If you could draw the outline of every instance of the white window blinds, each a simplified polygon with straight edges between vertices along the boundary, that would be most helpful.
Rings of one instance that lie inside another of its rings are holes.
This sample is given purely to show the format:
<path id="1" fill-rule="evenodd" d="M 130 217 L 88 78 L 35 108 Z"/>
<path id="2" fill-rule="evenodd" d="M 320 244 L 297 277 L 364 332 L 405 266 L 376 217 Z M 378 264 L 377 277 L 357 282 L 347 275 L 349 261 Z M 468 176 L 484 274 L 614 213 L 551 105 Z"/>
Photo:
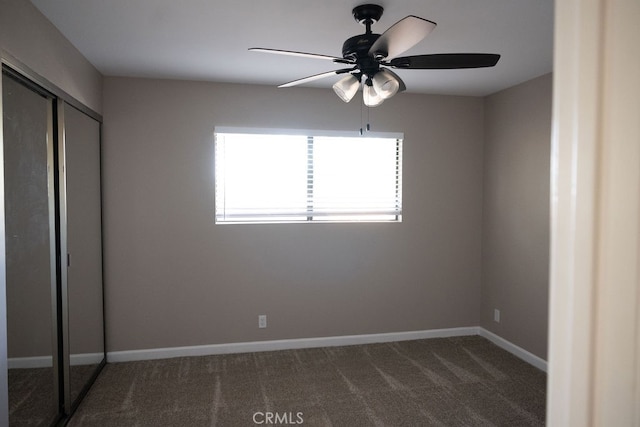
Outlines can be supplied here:
<path id="1" fill-rule="evenodd" d="M 377 136 L 373 137 L 302 134 L 215 131 L 215 223 L 305 222 L 401 221 L 402 209 L 402 136 Z"/>

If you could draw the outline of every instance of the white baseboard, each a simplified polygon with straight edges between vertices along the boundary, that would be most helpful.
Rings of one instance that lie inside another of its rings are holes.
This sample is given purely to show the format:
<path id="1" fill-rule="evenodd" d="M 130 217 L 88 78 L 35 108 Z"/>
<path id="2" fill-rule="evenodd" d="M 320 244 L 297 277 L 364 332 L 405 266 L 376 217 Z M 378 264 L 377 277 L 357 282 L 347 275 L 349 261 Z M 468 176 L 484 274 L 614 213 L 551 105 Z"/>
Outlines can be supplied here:
<path id="1" fill-rule="evenodd" d="M 98 364 L 102 361 L 104 357 L 104 353 L 87 353 L 83 354 L 74 354 L 70 355 L 70 366 L 93 365 Z"/>
<path id="2" fill-rule="evenodd" d="M 296 349 L 354 345 L 437 338 L 461 336 L 480 335 L 500 347 L 541 370 L 547 372 L 547 362 L 524 349 L 481 327 L 462 327 L 455 328 L 389 333 L 311 338 L 247 342 L 183 347 L 178 347 L 138 350 L 107 352 L 107 363 L 162 359 L 179 357 L 202 356 L 224 354 L 256 352 Z"/>
<path id="3" fill-rule="evenodd" d="M 49 368 L 53 366 L 53 360 L 52 356 L 39 356 L 35 357 L 29 357 L 9 358 L 7 361 L 7 365 L 8 369 L 22 369 L 45 368 Z"/>
<path id="4" fill-rule="evenodd" d="M 37 357 L 28 357 L 8 358 L 7 363 L 8 369 L 21 369 L 44 368 L 49 368 L 53 366 L 53 360 L 52 356 L 39 356 Z M 104 356 L 102 353 L 87 353 L 85 354 L 74 354 L 70 355 L 70 365 L 75 366 L 99 364 L 102 360 Z"/>
<path id="5" fill-rule="evenodd" d="M 542 371 L 547 372 L 547 361 L 514 344 L 507 340 L 481 327 L 478 327 L 479 335 L 489 340 L 498 346 L 511 353 Z"/>
<path id="6" fill-rule="evenodd" d="M 183 347 L 178 347 L 142 350 L 108 352 L 106 360 L 110 363 L 192 356 L 201 356 L 221 354 L 256 352 L 296 349 L 354 345 L 400 341 L 457 336 L 478 335 L 478 327 L 461 327 L 454 328 L 431 330 L 376 334 L 342 336 L 311 338 L 279 340 L 249 342 Z"/>

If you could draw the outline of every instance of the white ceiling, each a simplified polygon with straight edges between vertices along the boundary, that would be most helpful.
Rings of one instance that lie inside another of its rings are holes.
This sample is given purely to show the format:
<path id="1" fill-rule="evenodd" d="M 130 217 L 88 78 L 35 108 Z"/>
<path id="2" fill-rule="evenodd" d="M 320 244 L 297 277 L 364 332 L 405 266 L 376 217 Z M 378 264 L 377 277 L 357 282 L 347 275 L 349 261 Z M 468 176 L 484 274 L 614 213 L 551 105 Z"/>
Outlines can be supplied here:
<path id="1" fill-rule="evenodd" d="M 246 51 L 251 47 L 263 47 L 340 56 L 342 44 L 347 38 L 364 32 L 364 28 L 352 18 L 352 7 L 365 3 L 377 3 L 385 8 L 382 18 L 373 28 L 373 32 L 381 33 L 406 15 L 417 15 L 439 24 L 428 37 L 403 55 L 455 52 L 499 53 L 502 57 L 496 67 L 472 70 L 397 70 L 407 86 L 407 92 L 483 96 L 549 72 L 552 68 L 553 32 L 553 0 L 271 0 L 32 0 L 33 4 L 105 75 L 164 78 L 275 85 L 311 75 L 344 67 L 329 61 Z M 329 87 L 340 77 L 331 77 L 306 85 L 312 87 Z"/>

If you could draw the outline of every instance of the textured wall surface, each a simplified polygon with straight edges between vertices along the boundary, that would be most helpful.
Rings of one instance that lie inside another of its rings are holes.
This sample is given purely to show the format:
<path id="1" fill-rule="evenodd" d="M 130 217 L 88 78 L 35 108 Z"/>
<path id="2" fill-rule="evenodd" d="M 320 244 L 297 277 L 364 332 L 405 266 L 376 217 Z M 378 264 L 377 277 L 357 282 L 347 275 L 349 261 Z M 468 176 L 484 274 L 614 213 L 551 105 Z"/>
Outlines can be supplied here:
<path id="1" fill-rule="evenodd" d="M 106 78 L 104 90 L 104 202 L 106 295 L 109 351 L 115 351 L 251 341 L 405 331 L 478 325 L 480 304 L 482 183 L 483 100 L 479 98 L 401 94 L 369 112 L 373 131 L 404 132 L 404 216 L 401 224 L 214 225 L 213 136 L 215 126 L 235 126 L 343 130 L 354 131 L 361 127 L 359 101 L 344 105 L 331 90 L 297 88 L 288 90 L 269 87 L 144 79 Z M 268 315 L 268 329 L 257 329 L 258 314 Z"/>
<path id="2" fill-rule="evenodd" d="M 549 74 L 487 97 L 485 105 L 486 122 L 485 129 L 483 233 L 483 272 L 481 326 L 546 360 L 547 354 L 549 259 L 549 223 L 550 159 L 552 78 Z M 494 309 L 500 309 L 500 323 L 493 322 Z"/>

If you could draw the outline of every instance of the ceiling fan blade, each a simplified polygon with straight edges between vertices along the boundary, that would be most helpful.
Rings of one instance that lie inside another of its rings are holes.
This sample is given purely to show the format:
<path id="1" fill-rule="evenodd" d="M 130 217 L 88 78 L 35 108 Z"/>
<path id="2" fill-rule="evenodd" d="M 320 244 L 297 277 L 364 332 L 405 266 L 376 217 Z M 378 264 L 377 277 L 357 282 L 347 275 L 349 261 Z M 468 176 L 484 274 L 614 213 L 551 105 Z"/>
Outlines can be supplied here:
<path id="1" fill-rule="evenodd" d="M 346 69 L 341 69 L 327 72 L 314 75 L 292 81 L 278 86 L 280 88 L 290 87 L 306 83 L 324 78 L 335 75 L 343 74 L 348 72 L 353 71 L 353 68 L 344 68 Z"/>
<path id="2" fill-rule="evenodd" d="M 377 59 L 388 58 L 393 58 L 409 49 L 422 40 L 435 28 L 437 24 L 431 21 L 411 15 L 404 18 L 393 25 L 378 38 L 371 47 L 369 51 L 369 55 Z"/>
<path id="3" fill-rule="evenodd" d="M 455 53 L 453 54 L 432 54 L 402 57 L 395 58 L 384 64 L 395 68 L 406 69 L 453 69 L 476 68 L 490 67 L 495 66 L 501 56 L 497 54 L 471 53 Z"/>
<path id="4" fill-rule="evenodd" d="M 339 63 L 349 64 L 354 63 L 354 61 L 342 58 L 331 56 L 319 54 L 310 53 L 293 51 L 274 49 L 264 48 L 249 48 L 248 50 L 253 52 L 257 52 L 268 53 L 300 57 L 318 59 L 330 60 L 334 62 Z"/>

